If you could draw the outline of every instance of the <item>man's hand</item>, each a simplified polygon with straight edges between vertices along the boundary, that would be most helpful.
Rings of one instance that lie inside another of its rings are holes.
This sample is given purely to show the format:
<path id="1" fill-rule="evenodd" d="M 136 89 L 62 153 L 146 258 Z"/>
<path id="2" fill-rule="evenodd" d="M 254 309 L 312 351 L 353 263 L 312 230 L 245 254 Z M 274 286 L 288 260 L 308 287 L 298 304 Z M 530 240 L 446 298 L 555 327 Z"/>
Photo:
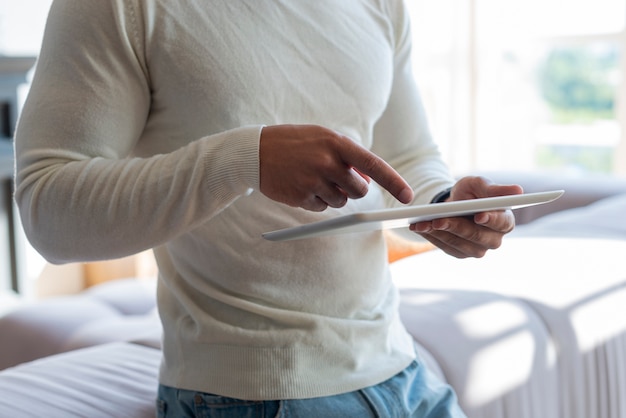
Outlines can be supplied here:
<path id="1" fill-rule="evenodd" d="M 420 234 L 426 239 L 447 253 L 458 258 L 476 257 L 480 258 L 490 249 L 495 249 L 500 246 L 504 235 L 512 231 L 515 225 L 515 219 L 511 210 L 504 211 L 492 211 L 479 213 L 471 217 L 461 217 L 445 218 L 411 224 L 410 229 Z M 496 185 L 481 177 L 464 177 L 458 181 L 452 190 L 448 201 L 463 200 L 523 193 L 522 187 L 515 185 Z"/>
<path id="2" fill-rule="evenodd" d="M 262 128 L 260 141 L 260 188 L 262 193 L 273 200 L 295 207 L 300 207 L 313 211 L 324 211 L 328 206 L 337 208 L 345 205 L 348 199 L 357 199 L 365 196 L 368 191 L 370 178 L 387 190 L 397 199 L 403 203 L 409 203 L 413 197 L 413 191 L 403 178 L 383 160 L 349 138 L 323 127 L 312 125 L 279 125 Z"/>

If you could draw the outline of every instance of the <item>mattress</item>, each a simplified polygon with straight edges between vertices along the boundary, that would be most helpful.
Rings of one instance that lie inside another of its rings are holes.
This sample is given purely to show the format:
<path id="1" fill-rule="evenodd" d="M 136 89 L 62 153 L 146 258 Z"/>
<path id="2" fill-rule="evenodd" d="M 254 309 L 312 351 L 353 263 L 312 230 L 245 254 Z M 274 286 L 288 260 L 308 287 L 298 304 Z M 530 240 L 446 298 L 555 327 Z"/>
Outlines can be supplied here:
<path id="1" fill-rule="evenodd" d="M 155 416 L 155 403 L 157 387 L 157 377 L 160 359 L 160 350 L 132 343 L 111 343 L 51 356 L 4 370 L 0 374 L 0 417 L 24 418 L 33 417 L 66 418 L 79 417 L 94 418 L 129 417 L 138 418 Z"/>

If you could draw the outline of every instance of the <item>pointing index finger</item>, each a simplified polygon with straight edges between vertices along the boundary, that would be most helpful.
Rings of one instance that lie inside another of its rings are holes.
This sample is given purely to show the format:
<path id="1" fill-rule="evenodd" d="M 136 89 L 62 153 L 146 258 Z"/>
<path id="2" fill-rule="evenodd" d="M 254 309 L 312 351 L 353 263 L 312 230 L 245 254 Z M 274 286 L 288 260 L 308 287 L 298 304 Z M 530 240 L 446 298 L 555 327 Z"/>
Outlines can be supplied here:
<path id="1" fill-rule="evenodd" d="M 369 177 L 390 193 L 399 201 L 406 204 L 411 202 L 413 198 L 413 190 L 409 185 L 391 166 L 378 156 L 361 146 L 350 140 L 345 142 L 351 144 L 342 150 L 341 156 L 346 163 L 355 169 L 360 173 Z"/>

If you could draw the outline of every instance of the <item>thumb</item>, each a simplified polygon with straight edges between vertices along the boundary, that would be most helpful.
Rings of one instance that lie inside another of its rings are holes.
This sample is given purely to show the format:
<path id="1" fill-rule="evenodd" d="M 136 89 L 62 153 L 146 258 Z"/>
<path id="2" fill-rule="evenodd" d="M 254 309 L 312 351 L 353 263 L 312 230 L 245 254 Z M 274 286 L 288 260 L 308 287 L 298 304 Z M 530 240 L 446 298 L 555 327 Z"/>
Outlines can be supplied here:
<path id="1" fill-rule="evenodd" d="M 523 189 L 517 185 L 507 185 L 497 184 L 487 178 L 480 176 L 467 176 L 458 180 L 452 191 L 452 200 L 462 200 L 510 195 L 523 193 Z"/>
<path id="2" fill-rule="evenodd" d="M 508 195 L 523 194 L 523 188 L 518 185 L 509 185 L 495 184 L 491 184 L 486 189 L 487 197 L 505 196 Z"/>

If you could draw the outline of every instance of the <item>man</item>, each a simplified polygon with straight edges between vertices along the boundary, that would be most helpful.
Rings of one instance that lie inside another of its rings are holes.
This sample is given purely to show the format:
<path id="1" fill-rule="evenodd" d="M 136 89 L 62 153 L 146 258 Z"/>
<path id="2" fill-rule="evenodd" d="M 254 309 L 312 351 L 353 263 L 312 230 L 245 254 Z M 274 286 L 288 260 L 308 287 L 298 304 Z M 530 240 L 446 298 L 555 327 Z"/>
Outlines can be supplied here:
<path id="1" fill-rule="evenodd" d="M 462 417 L 452 390 L 432 377 L 416 356 L 412 340 L 398 319 L 396 290 L 390 279 L 382 233 L 374 232 L 278 243 L 263 240 L 262 232 L 360 210 L 431 202 L 435 196 L 455 200 L 522 192 L 519 187 L 491 185 L 480 177 L 453 182 L 429 133 L 420 99 L 411 75 L 409 18 L 401 0 L 293 0 L 173 1 L 167 0 L 56 0 L 52 6 L 37 69 L 16 135 L 17 199 L 29 239 L 44 256 L 56 263 L 116 258 L 153 247 L 159 268 L 158 304 L 164 330 L 158 409 L 160 416 L 253 416 L 360 417 L 371 416 Z M 498 245 L 515 223 L 510 211 L 479 214 L 473 219 L 448 219 L 416 224 L 411 228 L 456 257 L 479 256 Z"/>

